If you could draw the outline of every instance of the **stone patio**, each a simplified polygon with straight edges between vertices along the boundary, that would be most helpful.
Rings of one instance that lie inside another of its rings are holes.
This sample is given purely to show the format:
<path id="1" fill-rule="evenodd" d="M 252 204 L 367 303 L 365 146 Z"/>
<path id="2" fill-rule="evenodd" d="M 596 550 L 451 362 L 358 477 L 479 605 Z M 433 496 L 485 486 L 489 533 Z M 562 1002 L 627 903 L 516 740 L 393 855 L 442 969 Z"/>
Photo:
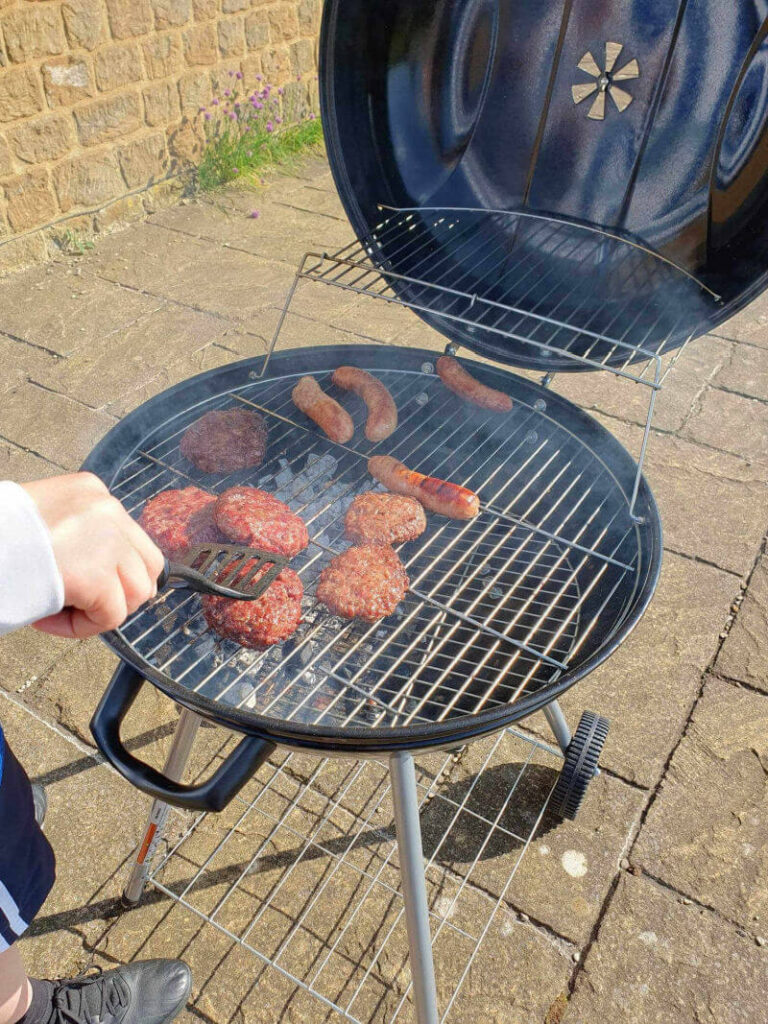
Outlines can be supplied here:
<path id="1" fill-rule="evenodd" d="M 551 828 L 534 840 L 510 888 L 503 888 L 517 850 L 495 848 L 472 881 L 478 898 L 501 898 L 501 908 L 448 1020 L 530 1024 L 666 1023 L 755 1024 L 764 1019 L 768 974 L 768 558 L 768 296 L 686 351 L 659 398 L 646 469 L 665 527 L 665 558 L 659 589 L 646 616 L 617 655 L 567 695 L 562 705 L 572 722 L 588 706 L 613 719 L 599 777 L 577 822 Z M 24 480 L 75 469 L 109 426 L 148 397 L 199 371 L 264 352 L 298 259 L 307 249 L 340 245 L 351 236 L 325 162 L 317 157 L 292 177 L 275 177 L 258 193 L 238 191 L 161 210 L 144 222 L 101 240 L 94 251 L 0 281 L 0 477 Z M 61 974 L 149 955 L 184 955 L 196 971 L 185 1023 L 341 1020 L 184 908 L 154 893 L 138 909 L 120 914 L 117 904 L 147 802 L 95 756 L 87 723 L 116 660 L 97 640 L 72 644 L 26 630 L 0 641 L 0 719 L 29 774 L 46 782 L 49 794 L 48 833 L 59 857 L 59 881 L 22 947 L 33 974 Z M 441 349 L 446 341 L 404 310 L 306 284 L 297 294 L 280 343 L 286 346 L 366 341 Z M 555 376 L 553 388 L 592 411 L 634 454 L 639 448 L 643 413 L 636 387 L 611 377 Z M 160 764 L 176 719 L 171 703 L 147 686 L 132 714 L 127 733 L 142 755 Z M 219 755 L 225 734 L 206 728 L 196 751 L 194 771 Z M 471 747 L 449 780 L 458 788 L 477 770 L 479 755 Z M 402 970 L 389 963 L 381 984 L 402 988 Z M 535 735 L 547 734 L 536 717 L 525 724 Z"/>

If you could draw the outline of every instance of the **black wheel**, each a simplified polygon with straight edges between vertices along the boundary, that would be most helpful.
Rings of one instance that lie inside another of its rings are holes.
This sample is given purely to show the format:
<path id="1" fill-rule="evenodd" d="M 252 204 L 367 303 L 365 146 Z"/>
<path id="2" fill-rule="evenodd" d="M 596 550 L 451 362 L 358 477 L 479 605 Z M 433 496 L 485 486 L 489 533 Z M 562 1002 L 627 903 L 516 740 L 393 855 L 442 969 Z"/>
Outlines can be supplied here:
<path id="1" fill-rule="evenodd" d="M 590 782 L 594 777 L 600 755 L 606 739 L 609 727 L 609 720 L 590 711 L 585 711 L 582 715 L 578 726 L 566 751 L 564 763 L 550 801 L 550 811 L 559 818 L 575 820 Z"/>

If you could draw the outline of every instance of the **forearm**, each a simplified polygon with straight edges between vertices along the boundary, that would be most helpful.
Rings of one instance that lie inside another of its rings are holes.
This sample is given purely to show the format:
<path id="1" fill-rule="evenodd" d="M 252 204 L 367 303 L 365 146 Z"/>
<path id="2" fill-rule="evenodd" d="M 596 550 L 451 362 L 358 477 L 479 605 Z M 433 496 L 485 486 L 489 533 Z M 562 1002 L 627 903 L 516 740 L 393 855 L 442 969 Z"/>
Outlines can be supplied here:
<path id="1" fill-rule="evenodd" d="M 18 485 L 8 482 L 0 482 L 0 635 L 60 611 L 64 603 L 64 586 L 54 553 L 48 529 L 42 519 L 32 498 Z"/>

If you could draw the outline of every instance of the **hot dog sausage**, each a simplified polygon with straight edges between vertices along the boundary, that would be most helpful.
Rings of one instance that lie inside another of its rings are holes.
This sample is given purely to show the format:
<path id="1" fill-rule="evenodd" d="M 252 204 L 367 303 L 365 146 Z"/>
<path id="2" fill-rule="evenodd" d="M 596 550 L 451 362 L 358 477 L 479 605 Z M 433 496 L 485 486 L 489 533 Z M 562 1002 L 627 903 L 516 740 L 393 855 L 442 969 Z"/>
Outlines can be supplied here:
<path id="1" fill-rule="evenodd" d="M 362 398 L 369 410 L 365 430 L 366 438 L 371 441 L 380 441 L 390 436 L 396 428 L 398 420 L 397 409 L 390 393 L 383 383 L 366 371 L 352 366 L 340 366 L 332 374 L 332 382 L 344 390 L 351 390 Z"/>
<path id="2" fill-rule="evenodd" d="M 297 408 L 315 422 L 331 440 L 340 443 L 347 443 L 352 439 L 354 432 L 354 424 L 348 413 L 332 398 L 324 393 L 314 378 L 310 376 L 303 376 L 292 390 L 292 399 Z"/>
<path id="3" fill-rule="evenodd" d="M 436 366 L 437 372 L 444 384 L 452 391 L 463 399 L 482 408 L 502 413 L 510 412 L 514 404 L 510 397 L 502 392 L 490 388 L 478 381 L 467 372 L 456 359 L 448 355 L 443 355 L 437 361 Z"/>
<path id="4" fill-rule="evenodd" d="M 480 501 L 475 493 L 464 487 L 410 470 L 403 464 L 391 456 L 374 456 L 368 460 L 368 472 L 391 491 L 416 498 L 425 508 L 442 515 L 457 519 L 470 519 L 477 515 L 480 509 Z"/>

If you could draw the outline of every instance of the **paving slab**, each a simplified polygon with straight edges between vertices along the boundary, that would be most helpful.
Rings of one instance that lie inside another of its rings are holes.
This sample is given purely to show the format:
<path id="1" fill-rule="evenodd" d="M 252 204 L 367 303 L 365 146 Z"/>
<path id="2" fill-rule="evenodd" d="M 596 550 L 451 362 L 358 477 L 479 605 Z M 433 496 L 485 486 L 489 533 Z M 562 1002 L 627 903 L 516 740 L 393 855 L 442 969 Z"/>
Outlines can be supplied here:
<path id="1" fill-rule="evenodd" d="M 114 423 L 114 419 L 102 412 L 96 411 L 68 397 L 45 389 L 32 383 L 25 383 L 5 393 L 0 404 L 0 435 L 68 470 L 77 470 L 96 442 Z"/>
<path id="2" fill-rule="evenodd" d="M 692 414 L 683 430 L 683 436 L 710 445 L 715 448 L 736 453 L 746 458 L 768 462 L 768 402 L 746 397 L 729 392 L 709 388 L 699 397 L 697 410 Z"/>
<path id="3" fill-rule="evenodd" d="M 52 352 L 0 333 L 0 391 L 0 395 L 30 379 L 30 377 L 38 378 L 56 370 L 63 360 Z"/>
<path id="4" fill-rule="evenodd" d="M 714 375 L 713 382 L 716 387 L 722 388 L 748 396 L 764 399 L 768 398 L 768 348 L 762 348 L 749 344 L 733 344 L 729 357 Z"/>
<path id="5" fill-rule="evenodd" d="M 765 935 L 768 928 L 768 699 L 721 680 L 709 679 L 689 727 L 673 757 L 631 855 L 631 861 L 675 889 L 720 912 L 756 935 Z"/>
<path id="6" fill-rule="evenodd" d="M 487 755 L 488 740 L 468 746 L 448 784 L 439 786 L 438 795 L 423 814 L 425 854 L 428 858 L 455 815 L 455 809 L 445 798 L 461 804 L 473 784 L 464 810 L 437 853 L 437 863 L 461 877 L 469 874 L 472 884 L 496 898 L 503 897 L 511 905 L 570 941 L 581 945 L 589 938 L 645 803 L 645 794 L 604 773 L 593 781 L 576 822 L 557 822 L 550 814 L 544 817 L 524 857 L 524 844 L 532 832 L 562 763 L 558 757 L 536 755 L 530 765 L 520 761 L 521 742 L 507 733 L 490 765 L 477 777 Z M 493 829 L 474 814 L 498 823 Z"/>
<path id="7" fill-rule="evenodd" d="M 44 370 L 33 374 L 33 380 L 94 408 L 102 408 L 119 400 L 132 390 L 156 378 L 166 366 L 194 353 L 227 331 L 220 318 L 173 303 L 165 303 L 158 309 L 144 315 L 125 327 L 106 335 L 97 343 Z"/>
<path id="8" fill-rule="evenodd" d="M 734 679 L 740 680 L 768 693 L 768 559 L 764 555 L 757 565 L 732 628 L 720 651 L 715 666 L 717 672 Z"/>
<path id="9" fill-rule="evenodd" d="M 659 586 L 647 612 L 632 634 L 608 661 L 566 694 L 560 703 L 573 728 L 586 707 L 611 719 L 611 726 L 600 764 L 642 787 L 653 787 L 661 775 L 667 757 L 678 739 L 700 687 L 702 673 L 717 652 L 718 637 L 738 588 L 738 581 L 729 573 L 665 552 Z M 551 736 L 541 715 L 528 721 L 540 735 Z"/>
<path id="10" fill-rule="evenodd" d="M 0 330 L 60 355 L 66 355 L 99 342 L 104 335 L 124 327 L 158 306 L 157 300 L 120 287 L 114 283 L 83 275 L 82 268 L 89 260 L 87 256 L 81 261 L 56 263 L 7 277 L 0 282 L 0 307 L 2 314 Z"/>
<path id="11" fill-rule="evenodd" d="M 644 471 L 660 509 L 665 546 L 675 551 L 706 560 L 739 575 L 746 575 L 751 569 L 768 521 L 768 470 L 765 464 L 708 448 L 678 437 L 653 431 L 649 443 Z M 606 417 L 601 421 L 633 455 L 639 451 L 642 435 L 640 429 Z"/>
<path id="12" fill-rule="evenodd" d="M 284 265 L 261 260 L 248 254 L 162 228 L 138 225 L 103 240 L 88 258 L 88 273 L 156 297 L 168 299 L 230 319 L 253 321 L 257 314 L 286 290 L 291 277 Z"/>
<path id="13" fill-rule="evenodd" d="M 562 1019 L 563 1024 L 594 1024 L 605 1021 L 630 1021 L 634 1024 L 669 1024 L 673 1021 L 713 1024 L 752 1024 L 765 1018 L 765 993 L 768 982 L 768 954 L 715 915 L 693 905 L 683 906 L 678 898 L 649 881 L 624 874 L 621 879 L 580 973 L 571 999 Z"/>
<path id="14" fill-rule="evenodd" d="M 736 346 L 719 338 L 705 337 L 690 345 L 670 372 L 657 396 L 654 411 L 653 424 L 657 429 L 674 432 L 681 428 L 706 383 L 712 380 L 728 359 Z M 562 373 L 555 376 L 552 387 L 558 393 L 586 409 L 597 410 L 620 419 L 644 425 L 646 421 L 651 391 L 650 387 L 605 373 Z"/>
<path id="15" fill-rule="evenodd" d="M 308 216 L 304 213 L 279 206 L 257 194 L 250 197 L 251 209 L 246 212 L 218 202 L 198 201 L 165 210 L 152 217 L 148 223 L 248 252 L 266 259 L 284 261 L 295 272 L 301 258 L 309 250 L 319 248 L 339 248 L 353 239 L 351 227 Z M 252 212 L 258 212 L 258 218 L 251 217 Z"/>
<path id="16" fill-rule="evenodd" d="M 711 333 L 720 337 L 737 341 L 746 341 L 759 347 L 768 348 L 768 297 L 764 292 L 741 311 L 718 327 Z"/>
<path id="17" fill-rule="evenodd" d="M 196 375 L 250 356 L 261 356 L 265 350 L 265 340 L 256 334 L 226 330 L 218 341 L 205 346 L 163 367 L 157 375 L 135 388 L 127 389 L 103 410 L 113 417 L 122 417 L 149 399 L 178 383 Z M 238 350 L 229 346 L 237 346 Z"/>

